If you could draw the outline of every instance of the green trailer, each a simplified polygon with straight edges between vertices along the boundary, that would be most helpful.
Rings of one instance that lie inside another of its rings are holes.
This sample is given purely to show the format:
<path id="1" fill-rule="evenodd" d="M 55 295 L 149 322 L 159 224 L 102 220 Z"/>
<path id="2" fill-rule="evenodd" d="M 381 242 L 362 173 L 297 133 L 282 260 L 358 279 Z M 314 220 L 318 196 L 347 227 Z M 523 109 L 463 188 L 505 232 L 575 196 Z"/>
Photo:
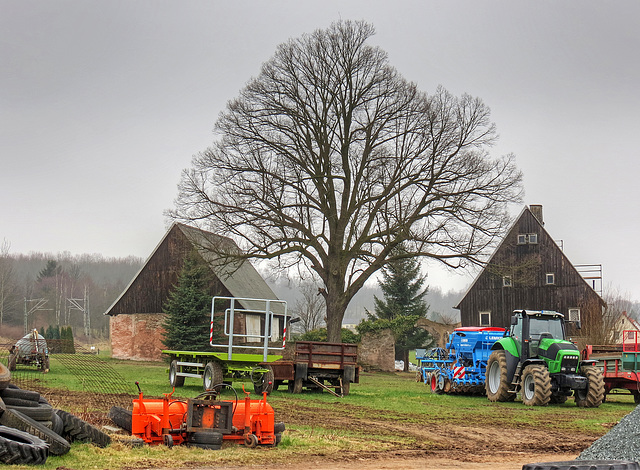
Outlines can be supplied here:
<path id="1" fill-rule="evenodd" d="M 182 387 L 186 378 L 197 378 L 202 380 L 203 388 L 209 390 L 222 383 L 230 384 L 235 380 L 251 380 L 256 393 L 272 392 L 274 381 L 273 370 L 269 364 L 283 358 L 281 354 L 274 354 L 274 351 L 283 351 L 286 344 L 287 306 L 286 301 L 264 299 L 226 297 L 215 296 L 212 300 L 210 338 L 210 347 L 214 351 L 192 351 L 162 350 L 170 358 L 169 381 L 172 387 Z M 248 315 L 260 318 L 261 332 L 237 331 L 237 319 Z M 223 334 L 227 339 L 226 344 L 217 343 L 214 339 L 214 323 L 215 318 L 222 318 Z M 273 346 L 273 337 L 279 337 L 280 330 L 276 325 L 282 325 L 282 345 Z"/>

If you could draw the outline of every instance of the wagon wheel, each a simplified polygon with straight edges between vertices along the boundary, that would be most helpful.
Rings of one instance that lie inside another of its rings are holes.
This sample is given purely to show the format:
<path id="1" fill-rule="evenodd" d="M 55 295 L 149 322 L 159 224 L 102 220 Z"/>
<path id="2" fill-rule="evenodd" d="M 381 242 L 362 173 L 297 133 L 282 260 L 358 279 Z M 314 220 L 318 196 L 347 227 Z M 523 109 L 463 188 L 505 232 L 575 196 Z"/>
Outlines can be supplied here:
<path id="1" fill-rule="evenodd" d="M 255 369 L 252 370 L 251 375 L 251 379 L 254 385 L 254 390 L 257 394 L 261 394 L 264 392 L 270 394 L 274 387 L 274 374 L 271 366 L 265 366 L 266 372 L 262 373 L 258 373 Z"/>

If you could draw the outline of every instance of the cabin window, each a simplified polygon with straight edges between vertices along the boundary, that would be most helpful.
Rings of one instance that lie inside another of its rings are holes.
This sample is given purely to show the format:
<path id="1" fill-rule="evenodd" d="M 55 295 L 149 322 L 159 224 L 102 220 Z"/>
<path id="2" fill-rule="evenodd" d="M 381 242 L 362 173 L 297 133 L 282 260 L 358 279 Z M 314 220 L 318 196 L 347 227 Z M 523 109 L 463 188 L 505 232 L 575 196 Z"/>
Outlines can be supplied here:
<path id="1" fill-rule="evenodd" d="M 503 276 L 503 287 L 512 287 L 512 281 L 511 276 Z"/>
<path id="2" fill-rule="evenodd" d="M 538 244 L 538 234 L 536 233 L 530 233 L 528 234 L 518 234 L 517 239 L 517 244 L 519 245 L 532 244 Z"/>
<path id="3" fill-rule="evenodd" d="M 525 234 L 519 234 L 517 240 L 517 244 L 519 245 L 523 245 L 527 244 L 527 235 Z"/>
<path id="4" fill-rule="evenodd" d="M 280 327 L 282 318 L 278 317 L 274 317 L 276 316 L 272 317 L 271 330 L 271 336 L 270 341 L 276 341 L 281 337 L 280 333 L 281 329 Z"/>
<path id="5" fill-rule="evenodd" d="M 568 321 L 571 322 L 576 322 L 580 321 L 580 309 L 578 308 L 570 308 L 568 311 Z"/>
<path id="6" fill-rule="evenodd" d="M 546 275 L 546 279 L 545 281 L 546 285 L 555 285 L 555 274 L 553 273 L 547 273 Z"/>
<path id="7" fill-rule="evenodd" d="M 528 243 L 531 244 L 537 244 L 538 242 L 538 235 L 535 233 L 531 233 L 533 234 L 528 234 Z"/>
<path id="8" fill-rule="evenodd" d="M 481 312 L 479 313 L 480 319 L 479 317 L 480 322 L 480 326 L 490 326 L 491 324 L 491 313 L 487 311 L 485 312 Z"/>

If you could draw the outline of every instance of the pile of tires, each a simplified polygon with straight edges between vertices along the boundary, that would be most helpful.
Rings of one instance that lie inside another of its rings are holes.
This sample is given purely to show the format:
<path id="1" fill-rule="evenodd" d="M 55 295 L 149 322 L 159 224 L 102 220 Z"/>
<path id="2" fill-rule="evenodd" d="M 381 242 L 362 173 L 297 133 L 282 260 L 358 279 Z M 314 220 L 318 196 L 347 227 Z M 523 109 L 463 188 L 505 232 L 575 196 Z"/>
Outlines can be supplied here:
<path id="1" fill-rule="evenodd" d="M 63 455 L 70 451 L 70 442 L 89 442 L 104 448 L 110 442 L 109 435 L 66 411 L 54 409 L 39 392 L 21 389 L 10 382 L 10 373 L 7 367 L 0 363 L 0 463 L 9 464 L 43 464 L 49 455 Z"/>

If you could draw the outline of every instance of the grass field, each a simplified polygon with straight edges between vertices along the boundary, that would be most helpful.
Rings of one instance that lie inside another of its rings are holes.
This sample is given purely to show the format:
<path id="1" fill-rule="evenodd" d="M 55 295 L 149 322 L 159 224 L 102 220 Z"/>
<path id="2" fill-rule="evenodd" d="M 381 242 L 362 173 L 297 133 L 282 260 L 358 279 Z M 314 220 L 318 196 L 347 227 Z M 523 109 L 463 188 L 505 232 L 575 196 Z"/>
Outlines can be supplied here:
<path id="1" fill-rule="evenodd" d="M 411 373 L 363 373 L 359 384 L 352 385 L 350 395 L 341 399 L 326 393 L 289 394 L 286 390 L 274 391 L 268 400 L 275 410 L 276 420 L 285 422 L 287 428 L 279 447 L 250 449 L 228 443 L 219 451 L 207 451 L 179 446 L 169 450 L 165 446 L 132 448 L 117 442 L 104 450 L 85 444 L 74 444 L 70 453 L 60 457 L 50 457 L 44 468 L 84 469 L 89 468 L 108 469 L 169 467 L 192 467 L 199 464 L 216 465 L 274 464 L 344 455 L 353 457 L 378 452 L 418 449 L 425 452 L 439 452 L 449 445 L 447 435 L 462 426 L 468 430 L 492 429 L 519 432 L 523 429 L 534 428 L 545 435 L 557 435 L 576 440 L 573 448 L 578 449 L 605 433 L 610 426 L 635 408 L 631 395 L 610 395 L 605 403 L 598 409 L 579 409 L 571 398 L 566 404 L 543 407 L 526 407 L 518 401 L 511 403 L 490 403 L 485 397 L 439 395 L 431 394 L 423 383 L 415 383 L 415 375 Z M 128 402 L 138 393 L 134 383 L 138 381 L 146 397 L 158 397 L 169 391 L 167 365 L 85 357 L 78 365 L 54 357 L 51 361 L 51 371 L 47 374 L 17 370 L 15 379 L 20 379 L 21 374 L 36 378 L 39 390 L 55 389 L 53 406 L 69 408 L 71 412 L 91 406 L 107 413 L 109 401 L 100 399 L 100 393 L 110 393 L 119 388 L 130 394 Z M 185 386 L 175 390 L 175 397 L 193 397 L 202 392 L 201 381 L 187 378 Z M 74 404 L 68 400 L 76 392 L 83 392 L 85 399 Z M 243 383 L 234 383 L 241 397 Z M 461 444 L 461 451 L 478 452 L 471 447 L 467 449 Z M 55 403 L 55 397 L 65 397 L 64 403 Z M 88 405 L 87 394 L 95 398 Z M 244 385 L 253 392 L 252 384 Z"/>

